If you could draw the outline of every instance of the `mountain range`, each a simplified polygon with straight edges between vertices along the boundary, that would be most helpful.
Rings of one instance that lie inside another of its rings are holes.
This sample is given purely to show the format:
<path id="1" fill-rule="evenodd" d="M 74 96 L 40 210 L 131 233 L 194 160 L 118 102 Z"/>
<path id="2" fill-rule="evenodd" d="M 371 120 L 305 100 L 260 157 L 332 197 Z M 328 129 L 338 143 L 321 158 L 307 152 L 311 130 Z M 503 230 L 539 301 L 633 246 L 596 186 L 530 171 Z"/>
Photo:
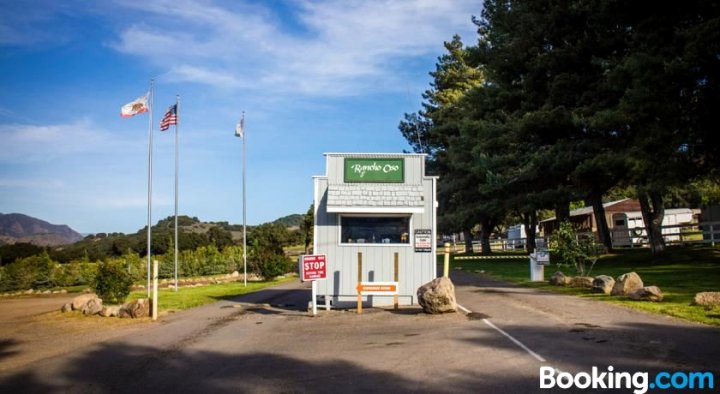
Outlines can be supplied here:
<path id="1" fill-rule="evenodd" d="M 83 238 L 83 236 L 66 225 L 56 225 L 27 215 L 16 213 L 4 214 L 0 213 L 0 244 L 31 243 L 40 246 L 55 246 L 75 243 Z"/>

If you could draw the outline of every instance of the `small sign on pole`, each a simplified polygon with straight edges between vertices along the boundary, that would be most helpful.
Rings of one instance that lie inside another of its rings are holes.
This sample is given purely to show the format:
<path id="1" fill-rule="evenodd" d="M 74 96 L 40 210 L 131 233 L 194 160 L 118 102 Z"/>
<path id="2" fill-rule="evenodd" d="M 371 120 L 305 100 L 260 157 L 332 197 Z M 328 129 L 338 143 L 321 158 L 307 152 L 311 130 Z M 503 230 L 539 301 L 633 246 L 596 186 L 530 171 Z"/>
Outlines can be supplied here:
<path id="1" fill-rule="evenodd" d="M 317 315 L 317 280 L 325 280 L 327 277 L 327 268 L 326 255 L 302 255 L 299 259 L 299 263 L 300 277 L 303 282 L 308 281 L 312 281 L 312 307 L 313 315 Z"/>
<path id="2" fill-rule="evenodd" d="M 302 255 L 300 261 L 300 267 L 301 279 L 303 282 L 311 280 L 323 280 L 327 278 L 327 272 L 326 255 Z"/>

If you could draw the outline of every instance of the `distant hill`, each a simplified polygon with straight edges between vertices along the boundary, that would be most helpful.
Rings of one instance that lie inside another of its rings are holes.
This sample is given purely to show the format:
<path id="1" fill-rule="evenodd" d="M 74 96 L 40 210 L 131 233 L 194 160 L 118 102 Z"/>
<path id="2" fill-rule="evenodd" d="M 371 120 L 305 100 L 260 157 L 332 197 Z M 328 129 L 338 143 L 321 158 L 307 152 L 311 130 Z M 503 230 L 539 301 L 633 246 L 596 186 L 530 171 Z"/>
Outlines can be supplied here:
<path id="1" fill-rule="evenodd" d="M 18 213 L 4 214 L 0 214 L 0 244 L 29 243 L 41 246 L 53 246 L 71 244 L 83 239 L 82 235 L 72 229 L 66 225 L 55 225 L 39 219 Z"/>
<path id="2" fill-rule="evenodd" d="M 285 216 L 278 219 L 273 222 L 274 223 L 283 225 L 287 227 L 293 228 L 294 227 L 299 227 L 303 223 L 304 215 L 298 214 L 290 214 L 292 215 Z"/>

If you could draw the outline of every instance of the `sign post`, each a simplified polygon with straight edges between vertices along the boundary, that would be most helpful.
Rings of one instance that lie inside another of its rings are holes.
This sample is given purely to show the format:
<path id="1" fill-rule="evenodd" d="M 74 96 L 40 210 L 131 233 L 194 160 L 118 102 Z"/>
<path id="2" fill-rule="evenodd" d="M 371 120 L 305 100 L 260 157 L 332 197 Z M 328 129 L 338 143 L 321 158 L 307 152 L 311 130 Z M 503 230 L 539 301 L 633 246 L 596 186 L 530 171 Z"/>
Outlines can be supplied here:
<path id="1" fill-rule="evenodd" d="M 327 270 L 326 255 L 302 255 L 299 260 L 300 270 L 300 275 L 303 282 L 308 281 L 312 281 L 312 304 L 313 316 L 317 315 L 317 280 L 325 280 L 327 277 Z M 326 300 L 326 307 L 327 305 L 327 298 Z"/>

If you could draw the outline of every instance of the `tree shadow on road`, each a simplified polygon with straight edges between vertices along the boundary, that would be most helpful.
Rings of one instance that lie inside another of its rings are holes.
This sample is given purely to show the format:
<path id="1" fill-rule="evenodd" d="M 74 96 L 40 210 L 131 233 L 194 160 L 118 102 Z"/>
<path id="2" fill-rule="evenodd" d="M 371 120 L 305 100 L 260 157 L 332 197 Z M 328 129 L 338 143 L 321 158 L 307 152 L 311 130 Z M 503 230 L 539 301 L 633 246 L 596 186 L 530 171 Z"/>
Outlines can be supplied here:
<path id="1" fill-rule="evenodd" d="M 10 357 L 19 353 L 19 351 L 11 349 L 16 346 L 21 342 L 13 339 L 0 339 L 0 360 Z"/>
<path id="2" fill-rule="evenodd" d="M 264 307 L 268 305 L 276 310 L 282 310 L 290 312 L 307 311 L 308 303 L 311 299 L 311 289 L 265 289 L 259 291 L 229 298 L 219 298 L 217 299 L 235 303 L 248 304 L 254 304 L 260 307 Z"/>
<path id="3" fill-rule="evenodd" d="M 708 326 L 679 326 L 671 324 L 634 323 L 605 327 L 592 324 L 580 323 L 549 326 L 500 325 L 501 329 L 527 346 L 558 368 L 562 365 L 581 370 L 589 371 L 592 366 L 603 368 L 612 365 L 619 371 L 623 367 L 629 371 L 688 370 L 720 371 L 715 360 L 720 352 L 719 329 Z M 474 335 L 458 339 L 480 347 L 501 348 L 529 356 L 526 351 L 510 340 L 503 339 L 499 340 L 497 331 L 489 329 L 476 330 Z"/>
<path id="4" fill-rule="evenodd" d="M 175 351 L 171 349 L 162 351 L 152 347 L 104 345 L 67 362 L 58 375 L 49 376 L 42 371 L 22 372 L 0 380 L 0 391 L 5 392 L 41 393 L 58 392 L 133 393 L 155 392 L 200 393 L 260 392 L 357 393 L 380 392 L 386 393 L 407 392 L 474 392 L 481 389 L 485 392 L 536 392 L 536 379 L 497 377 L 480 372 L 469 376 L 453 371 L 434 371 L 421 381 L 413 380 L 394 372 L 370 369 L 356 363 L 341 359 L 314 360 L 310 351 L 306 360 L 278 354 L 262 353 L 236 354 L 208 351 Z"/>

